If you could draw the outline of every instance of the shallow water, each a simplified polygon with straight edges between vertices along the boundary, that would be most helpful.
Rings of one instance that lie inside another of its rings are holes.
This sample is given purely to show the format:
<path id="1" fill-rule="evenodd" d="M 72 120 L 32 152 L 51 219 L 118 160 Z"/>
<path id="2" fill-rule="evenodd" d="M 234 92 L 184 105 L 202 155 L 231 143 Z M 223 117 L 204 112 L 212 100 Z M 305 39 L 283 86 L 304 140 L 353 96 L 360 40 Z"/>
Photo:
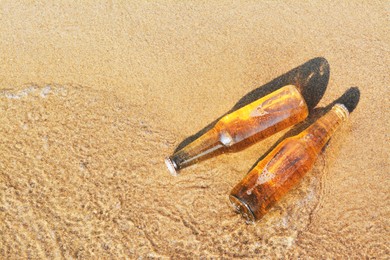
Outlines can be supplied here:
<path id="1" fill-rule="evenodd" d="M 166 256 L 187 257 L 191 256 L 258 257 L 264 256 L 279 257 L 300 252 L 311 238 L 307 237 L 318 224 L 313 223 L 313 219 L 332 192 L 331 188 L 323 185 L 327 171 L 325 154 L 297 188 L 292 190 L 274 209 L 255 225 L 247 225 L 239 215 L 235 214 L 228 201 L 228 192 L 245 172 L 232 171 L 229 155 L 223 155 L 191 167 L 176 178 L 168 173 L 163 162 L 163 157 L 174 149 L 175 134 L 133 112 L 133 105 L 109 92 L 74 86 L 48 85 L 44 87 L 30 86 L 14 90 L 7 90 L 0 94 L 1 103 L 0 110 L 4 115 L 1 119 L 0 128 L 3 138 L 1 145 L 1 213 L 4 224 L 1 229 L 3 255 L 21 255 L 32 258 L 114 256 L 118 255 L 160 257 Z M 346 218 L 355 212 L 347 211 L 339 217 Z M 234 160 L 245 160 L 242 155 Z M 378 250 L 369 246 L 368 250 Z"/>

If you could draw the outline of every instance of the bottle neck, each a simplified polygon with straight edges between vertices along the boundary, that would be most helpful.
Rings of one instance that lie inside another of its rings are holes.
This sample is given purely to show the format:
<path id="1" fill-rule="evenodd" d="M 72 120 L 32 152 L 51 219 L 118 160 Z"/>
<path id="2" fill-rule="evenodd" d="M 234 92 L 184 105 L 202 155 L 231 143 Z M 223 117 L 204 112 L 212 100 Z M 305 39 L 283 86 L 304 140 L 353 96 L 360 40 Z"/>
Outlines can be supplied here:
<path id="1" fill-rule="evenodd" d="M 219 150 L 224 146 L 220 139 L 220 135 L 216 129 L 213 128 L 207 132 L 182 149 L 175 153 L 173 155 L 166 159 L 166 163 L 171 173 L 175 175 L 177 171 L 202 159 L 206 158 L 210 155 Z"/>
<path id="2" fill-rule="evenodd" d="M 299 134 L 298 138 L 303 140 L 307 143 L 311 143 L 310 147 L 314 149 L 316 153 L 319 153 L 334 133 L 343 122 L 348 118 L 349 114 L 348 110 L 343 104 L 337 104 L 332 107 L 332 109 L 314 123 L 300 134 Z"/>

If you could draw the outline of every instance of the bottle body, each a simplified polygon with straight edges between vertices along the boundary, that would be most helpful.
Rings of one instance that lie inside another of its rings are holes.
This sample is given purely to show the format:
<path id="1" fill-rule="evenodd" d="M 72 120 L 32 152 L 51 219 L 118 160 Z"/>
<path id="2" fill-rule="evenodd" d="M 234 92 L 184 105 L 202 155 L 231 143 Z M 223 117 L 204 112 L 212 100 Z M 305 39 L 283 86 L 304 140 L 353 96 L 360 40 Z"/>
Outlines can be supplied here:
<path id="1" fill-rule="evenodd" d="M 308 115 L 308 109 L 305 101 L 296 87 L 292 85 L 288 85 L 274 92 L 269 95 L 250 104 L 234 112 L 223 117 L 215 126 L 215 127 L 222 137 L 221 140 L 225 146 L 232 146 L 250 138 L 258 140 L 262 140 L 269 136 L 286 128 L 304 120 Z M 227 138 L 225 142 L 223 142 L 223 137 Z"/>
<path id="2" fill-rule="evenodd" d="M 252 222 L 259 219 L 289 190 L 312 168 L 319 154 L 324 146 L 338 127 L 348 116 L 348 111 L 341 105 L 335 105 L 330 111 L 298 135 L 288 138 L 283 141 L 271 152 L 253 168 L 241 182 L 234 187 L 230 194 L 230 199 L 234 207 L 248 220 Z"/>
<path id="3" fill-rule="evenodd" d="M 212 129 L 173 155 L 166 159 L 166 163 L 171 172 L 174 173 L 178 170 L 196 162 L 201 158 L 218 150 L 237 147 L 241 144 L 253 143 L 300 122 L 306 118 L 308 114 L 308 109 L 304 99 L 296 87 L 292 85 L 288 85 L 221 118 Z"/>

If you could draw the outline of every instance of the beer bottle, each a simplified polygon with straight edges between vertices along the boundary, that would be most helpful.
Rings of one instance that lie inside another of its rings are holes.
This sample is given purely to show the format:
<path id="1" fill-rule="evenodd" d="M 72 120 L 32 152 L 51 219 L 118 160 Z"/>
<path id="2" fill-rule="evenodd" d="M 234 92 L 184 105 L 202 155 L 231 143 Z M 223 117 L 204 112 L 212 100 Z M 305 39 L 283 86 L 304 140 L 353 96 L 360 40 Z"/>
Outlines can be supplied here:
<path id="1" fill-rule="evenodd" d="M 246 175 L 244 179 L 234 187 L 230 194 L 230 200 L 234 208 L 244 216 L 248 221 L 253 222 L 259 219 L 292 187 L 311 169 L 322 149 L 335 131 L 347 118 L 349 113 L 346 107 L 341 104 L 335 104 L 332 109 L 302 132 L 295 136 L 287 138 L 278 145 Z"/>
<path id="2" fill-rule="evenodd" d="M 223 117 L 216 123 L 214 127 L 194 141 L 175 153 L 171 156 L 166 158 L 165 162 L 170 172 L 174 175 L 181 169 L 196 162 L 201 159 L 217 151 L 232 151 L 234 147 L 241 143 L 250 143 L 261 140 L 284 129 L 300 122 L 306 118 L 308 114 L 308 108 L 304 98 L 296 87 L 292 85 L 287 85 Z"/>

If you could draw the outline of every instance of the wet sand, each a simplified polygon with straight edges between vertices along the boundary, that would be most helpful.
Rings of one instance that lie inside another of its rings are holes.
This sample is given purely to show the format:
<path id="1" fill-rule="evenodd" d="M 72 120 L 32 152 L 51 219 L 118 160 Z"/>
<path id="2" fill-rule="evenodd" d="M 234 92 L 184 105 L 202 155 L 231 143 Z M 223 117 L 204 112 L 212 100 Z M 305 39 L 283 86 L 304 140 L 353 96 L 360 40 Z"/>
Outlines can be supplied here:
<path id="1" fill-rule="evenodd" d="M 389 140 L 389 56 L 388 15 L 389 5 L 382 2 L 343 3 L 333 2 L 298 4 L 288 1 L 261 3 L 255 1 L 194 3 L 179 4 L 173 1 L 130 3 L 124 2 L 70 4 L 66 1 L 49 4 L 26 2 L 1 1 L 0 7 L 0 186 L 0 258 L 11 259 L 22 258 L 161 258 L 222 257 L 226 258 L 297 257 L 308 258 L 370 257 L 385 258 L 389 256 L 390 225 Z M 177 177 L 170 176 L 163 161 L 184 140 L 227 112 L 245 95 L 315 57 L 324 57 L 329 62 L 330 72 L 326 92 L 317 107 L 325 107 L 355 85 L 361 90 L 360 102 L 348 121 L 336 134 L 314 167 L 298 185 L 260 221 L 254 225 L 248 225 L 230 207 L 228 197 L 230 190 L 262 155 L 289 130 L 277 134 L 240 152 L 221 155 L 187 168 Z"/>

